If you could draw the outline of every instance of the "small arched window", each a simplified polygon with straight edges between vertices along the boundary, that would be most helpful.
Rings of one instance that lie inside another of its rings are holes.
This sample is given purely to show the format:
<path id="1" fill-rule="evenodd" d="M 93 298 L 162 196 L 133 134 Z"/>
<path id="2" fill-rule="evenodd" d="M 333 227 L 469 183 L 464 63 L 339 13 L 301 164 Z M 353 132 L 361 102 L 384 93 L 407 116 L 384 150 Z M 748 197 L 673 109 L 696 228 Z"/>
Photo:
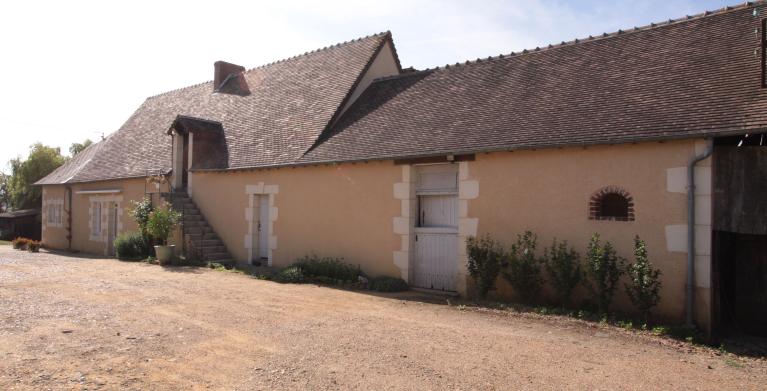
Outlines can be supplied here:
<path id="1" fill-rule="evenodd" d="M 630 221 L 634 221 L 634 210 L 633 199 L 628 192 L 618 187 L 613 186 L 609 186 L 601 189 L 592 195 L 589 206 L 589 219 L 596 220 Z"/>

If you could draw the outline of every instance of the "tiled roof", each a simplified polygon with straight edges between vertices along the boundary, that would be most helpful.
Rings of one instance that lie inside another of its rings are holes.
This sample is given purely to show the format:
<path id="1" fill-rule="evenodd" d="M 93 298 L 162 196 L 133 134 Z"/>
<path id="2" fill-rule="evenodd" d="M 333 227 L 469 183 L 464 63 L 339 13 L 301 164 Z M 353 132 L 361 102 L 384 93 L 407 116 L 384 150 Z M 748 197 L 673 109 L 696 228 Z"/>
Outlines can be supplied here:
<path id="1" fill-rule="evenodd" d="M 249 70 L 244 73 L 251 94 L 242 96 L 213 92 L 212 81 L 172 91 L 148 98 L 117 132 L 79 155 L 36 184 L 46 184 L 92 181 L 144 176 L 148 170 L 169 172 L 171 167 L 171 137 L 165 133 L 179 115 L 220 122 L 223 126 L 228 154 L 226 168 L 289 164 L 295 162 L 306 152 L 326 128 L 334 114 L 347 98 L 364 70 L 384 43 L 392 41 L 390 33 L 386 32 L 325 48 Z"/>
<path id="2" fill-rule="evenodd" d="M 585 39 L 541 49 L 383 79 L 373 83 L 322 141 L 302 159 L 303 163 L 422 156 L 447 153 L 540 148 L 573 145 L 620 143 L 750 132 L 767 129 L 767 89 L 761 87 L 760 38 L 761 20 L 767 16 L 767 5 L 757 3 L 757 16 L 750 5 Z"/>

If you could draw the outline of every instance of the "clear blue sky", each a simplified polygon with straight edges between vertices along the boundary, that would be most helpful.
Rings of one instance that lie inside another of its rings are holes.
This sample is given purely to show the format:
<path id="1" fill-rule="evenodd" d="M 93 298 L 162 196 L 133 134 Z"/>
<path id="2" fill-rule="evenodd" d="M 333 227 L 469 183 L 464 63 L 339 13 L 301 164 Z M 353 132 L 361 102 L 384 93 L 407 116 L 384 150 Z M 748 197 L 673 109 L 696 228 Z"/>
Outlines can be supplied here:
<path id="1" fill-rule="evenodd" d="M 332 44 L 391 29 L 403 65 L 421 69 L 579 38 L 721 8 L 738 3 L 723 1 L 660 1 L 426 1 L 308 1 L 240 2 L 224 0 L 210 1 L 31 1 L 4 1 L 0 6 L 0 72 L 3 76 L 3 87 L 0 91 L 0 123 L 2 127 L 0 146 L 0 170 L 7 171 L 6 161 L 18 155 L 26 156 L 29 145 L 37 141 L 62 148 L 65 153 L 72 142 L 99 138 L 116 130 L 147 96 L 212 79 L 213 61 L 224 60 L 240 64 L 248 68 Z"/>

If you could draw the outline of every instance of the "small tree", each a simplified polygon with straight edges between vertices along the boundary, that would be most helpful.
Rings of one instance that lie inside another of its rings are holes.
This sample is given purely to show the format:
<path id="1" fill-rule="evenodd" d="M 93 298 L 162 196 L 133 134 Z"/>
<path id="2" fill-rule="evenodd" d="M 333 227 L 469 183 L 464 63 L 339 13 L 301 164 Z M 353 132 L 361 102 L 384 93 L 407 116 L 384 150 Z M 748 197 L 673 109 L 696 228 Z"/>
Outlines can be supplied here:
<path id="1" fill-rule="evenodd" d="M 557 242 L 555 238 L 550 248 L 546 249 L 544 253 L 544 262 L 546 271 L 550 281 L 554 288 L 559 304 L 565 306 L 570 303 L 570 297 L 574 289 L 581 281 L 583 277 L 583 272 L 581 268 L 581 259 L 579 253 L 569 246 L 566 241 Z"/>
<path id="2" fill-rule="evenodd" d="M 151 213 L 154 209 L 150 199 L 145 197 L 139 201 L 131 201 L 132 207 L 129 211 L 130 216 L 136 221 L 140 232 L 145 239 L 149 239 L 151 235 L 148 230 L 148 224 Z"/>
<path id="3" fill-rule="evenodd" d="M 500 272 L 502 264 L 506 255 L 504 250 L 500 244 L 493 240 L 488 235 L 481 238 L 468 237 L 466 243 L 468 262 L 468 270 L 477 288 L 480 298 L 485 299 L 489 291 L 494 289 L 496 280 Z"/>
<path id="4" fill-rule="evenodd" d="M 535 256 L 535 252 L 537 244 L 537 236 L 528 230 L 522 234 L 518 235 L 517 242 L 512 247 L 504 276 L 511 285 L 522 301 L 526 303 L 531 303 L 537 296 L 542 284 L 541 277 L 541 260 Z"/>
<path id="5" fill-rule="evenodd" d="M 661 284 L 660 277 L 661 273 L 659 269 L 653 269 L 647 255 L 646 243 L 637 236 L 634 238 L 634 249 L 635 263 L 629 265 L 627 269 L 631 284 L 625 284 L 626 292 L 632 302 L 639 310 L 643 320 L 644 324 L 647 324 L 651 310 L 655 306 L 660 302 L 660 294 Z"/>
<path id="6" fill-rule="evenodd" d="M 600 313 L 604 313 L 608 312 L 619 280 L 623 272 L 624 259 L 617 256 L 612 244 L 608 241 L 603 245 L 600 242 L 600 237 L 598 233 L 593 234 L 588 246 L 587 255 L 587 274 L 589 275 L 591 282 L 589 286 L 596 299 Z"/>
<path id="7" fill-rule="evenodd" d="M 163 208 L 157 208 L 150 213 L 147 223 L 147 232 L 161 245 L 165 246 L 172 231 L 177 224 L 181 217 L 181 214 L 173 210 L 167 203 Z"/>

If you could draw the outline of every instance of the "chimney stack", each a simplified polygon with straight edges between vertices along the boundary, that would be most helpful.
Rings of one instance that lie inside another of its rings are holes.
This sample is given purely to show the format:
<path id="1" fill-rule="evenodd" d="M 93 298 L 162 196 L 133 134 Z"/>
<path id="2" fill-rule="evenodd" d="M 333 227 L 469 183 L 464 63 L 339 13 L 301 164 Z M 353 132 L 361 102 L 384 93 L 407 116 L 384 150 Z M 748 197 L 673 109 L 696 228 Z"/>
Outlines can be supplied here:
<path id="1" fill-rule="evenodd" d="M 232 93 L 240 95 L 247 94 L 247 86 L 242 74 L 245 70 L 245 68 L 241 66 L 223 61 L 216 61 L 214 64 L 214 92 Z"/>

